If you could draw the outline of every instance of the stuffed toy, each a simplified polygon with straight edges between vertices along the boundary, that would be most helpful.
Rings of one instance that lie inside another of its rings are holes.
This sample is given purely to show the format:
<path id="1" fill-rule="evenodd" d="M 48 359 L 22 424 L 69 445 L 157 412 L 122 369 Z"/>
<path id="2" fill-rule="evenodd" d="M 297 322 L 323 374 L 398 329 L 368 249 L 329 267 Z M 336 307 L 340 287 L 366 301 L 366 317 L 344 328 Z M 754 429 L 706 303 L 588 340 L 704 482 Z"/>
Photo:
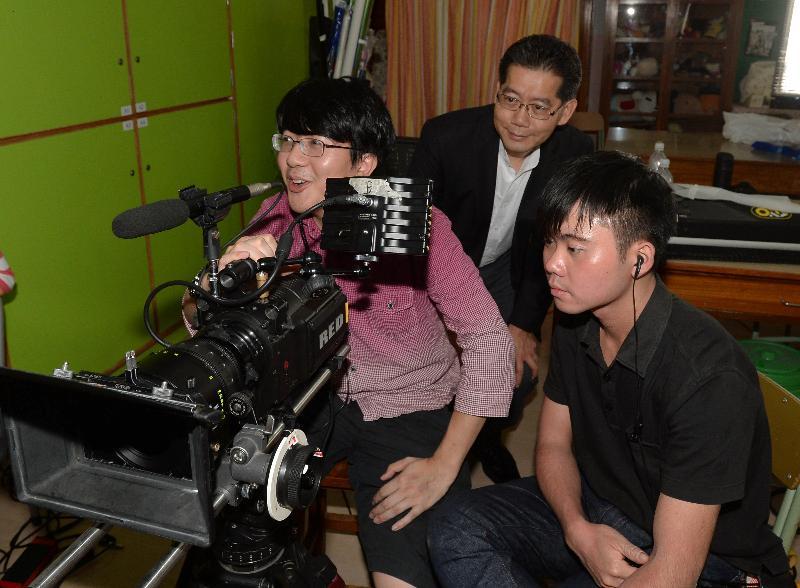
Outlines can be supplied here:
<path id="1" fill-rule="evenodd" d="M 636 103 L 636 110 L 643 113 L 651 113 L 655 111 L 657 107 L 657 93 L 654 91 L 640 91 L 638 90 L 633 92 L 633 97 Z"/>
<path id="2" fill-rule="evenodd" d="M 631 70 L 630 76 L 645 77 L 654 77 L 658 75 L 659 68 L 658 61 L 652 57 L 645 57 L 640 60 Z"/>
<path id="3" fill-rule="evenodd" d="M 700 100 L 697 96 L 687 93 L 680 93 L 675 96 L 673 104 L 673 112 L 677 114 L 701 114 L 704 112 L 702 104 Z"/>
<path id="4" fill-rule="evenodd" d="M 632 94 L 614 94 L 611 98 L 611 110 L 617 112 L 634 111 L 636 108 L 636 101 Z"/>

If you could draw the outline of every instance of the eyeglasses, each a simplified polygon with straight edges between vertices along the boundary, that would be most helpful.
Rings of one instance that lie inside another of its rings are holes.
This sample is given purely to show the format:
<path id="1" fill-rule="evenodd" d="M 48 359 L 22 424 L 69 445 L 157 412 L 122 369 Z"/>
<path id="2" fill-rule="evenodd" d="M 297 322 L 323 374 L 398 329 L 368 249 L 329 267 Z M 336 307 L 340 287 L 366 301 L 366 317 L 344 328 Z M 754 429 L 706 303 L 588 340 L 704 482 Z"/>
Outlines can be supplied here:
<path id="1" fill-rule="evenodd" d="M 312 157 L 323 157 L 326 148 L 345 149 L 353 149 L 349 147 L 327 144 L 318 139 L 310 138 L 296 139 L 280 134 L 274 134 L 272 137 L 272 147 L 277 152 L 290 152 L 295 144 L 299 144 L 302 153 L 307 156 Z"/>
<path id="2" fill-rule="evenodd" d="M 527 104 L 522 103 L 517 97 L 500 92 L 496 94 L 496 101 L 498 105 L 507 110 L 512 111 L 517 111 L 524 108 L 526 110 L 529 117 L 539 120 L 549 120 L 562 108 L 564 104 L 553 110 L 550 110 L 550 106 L 535 103 Z"/>

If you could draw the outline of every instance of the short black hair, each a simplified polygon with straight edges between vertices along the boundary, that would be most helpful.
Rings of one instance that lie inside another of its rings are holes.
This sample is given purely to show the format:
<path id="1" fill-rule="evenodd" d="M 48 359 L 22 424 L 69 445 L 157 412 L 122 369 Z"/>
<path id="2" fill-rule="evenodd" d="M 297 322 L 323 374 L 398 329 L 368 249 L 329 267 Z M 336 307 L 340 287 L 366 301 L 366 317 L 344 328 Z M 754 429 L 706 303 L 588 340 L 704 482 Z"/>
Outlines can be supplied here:
<path id="1" fill-rule="evenodd" d="M 656 250 L 654 263 L 658 264 L 664 257 L 668 240 L 674 233 L 676 225 L 676 209 L 670 186 L 661 176 L 650 170 L 638 158 L 615 151 L 601 151 L 575 159 L 562 167 L 558 174 L 554 174 L 544 189 L 537 217 L 537 222 L 541 237 L 546 241 L 556 238 L 561 232 L 561 226 L 568 218 L 574 206 L 578 205 L 578 225 L 595 220 L 608 223 L 615 236 L 620 259 L 635 240 L 644 239 L 652 243 Z"/>
<path id="2" fill-rule="evenodd" d="M 507 49 L 500 61 L 499 68 L 499 79 L 501 84 L 505 83 L 509 66 L 514 65 L 551 72 L 563 79 L 557 95 L 564 103 L 575 98 L 582 78 L 582 71 L 580 59 L 575 49 L 570 45 L 553 36 L 547 35 L 530 35 L 515 42 Z"/>
<path id="3" fill-rule="evenodd" d="M 279 104 L 276 113 L 277 128 L 281 133 L 287 130 L 300 135 L 321 135 L 337 141 L 351 144 L 351 158 L 354 165 L 365 153 L 375 154 L 381 161 L 395 140 L 395 134 L 390 115 L 383 101 L 370 87 L 367 81 L 350 78 L 312 78 L 304 81 L 288 91 Z"/>

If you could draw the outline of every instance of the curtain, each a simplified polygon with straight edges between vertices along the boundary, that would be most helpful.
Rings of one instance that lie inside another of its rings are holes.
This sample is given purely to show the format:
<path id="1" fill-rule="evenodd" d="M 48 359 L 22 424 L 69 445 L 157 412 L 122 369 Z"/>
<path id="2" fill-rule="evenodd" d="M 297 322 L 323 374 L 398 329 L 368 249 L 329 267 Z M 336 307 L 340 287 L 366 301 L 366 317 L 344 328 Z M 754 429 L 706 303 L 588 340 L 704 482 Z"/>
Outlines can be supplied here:
<path id="1" fill-rule="evenodd" d="M 386 0 L 387 62 L 387 105 L 399 136 L 418 136 L 423 123 L 433 116 L 449 111 L 493 102 L 497 84 L 499 60 L 508 46 L 523 36 L 544 33 L 554 35 L 578 48 L 581 0 Z"/>

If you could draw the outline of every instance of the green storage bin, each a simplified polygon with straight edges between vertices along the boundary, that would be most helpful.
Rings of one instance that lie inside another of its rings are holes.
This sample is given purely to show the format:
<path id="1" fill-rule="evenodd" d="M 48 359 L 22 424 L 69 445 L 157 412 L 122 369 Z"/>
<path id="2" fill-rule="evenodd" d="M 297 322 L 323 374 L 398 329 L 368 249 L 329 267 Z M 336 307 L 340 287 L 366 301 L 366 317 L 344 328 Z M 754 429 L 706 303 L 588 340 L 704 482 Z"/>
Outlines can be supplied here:
<path id="1" fill-rule="evenodd" d="M 800 399 L 800 351 L 788 345 L 756 339 L 748 339 L 739 341 L 758 371 L 772 379 Z"/>

